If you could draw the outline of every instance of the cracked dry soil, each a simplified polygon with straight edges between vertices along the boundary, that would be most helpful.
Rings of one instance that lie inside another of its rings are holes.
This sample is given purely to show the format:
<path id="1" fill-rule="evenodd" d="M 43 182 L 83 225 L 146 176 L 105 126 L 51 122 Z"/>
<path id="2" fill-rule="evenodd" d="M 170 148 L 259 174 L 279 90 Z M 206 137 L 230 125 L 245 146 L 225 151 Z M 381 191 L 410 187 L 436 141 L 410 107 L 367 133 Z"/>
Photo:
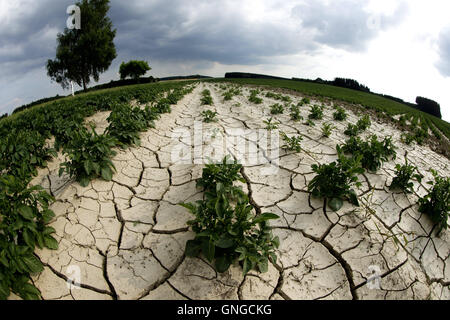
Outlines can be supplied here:
<path id="1" fill-rule="evenodd" d="M 174 132 L 182 129 L 194 135 L 194 122 L 202 122 L 201 111 L 208 109 L 218 112 L 218 123 L 202 124 L 204 133 L 215 132 L 221 137 L 231 135 L 234 129 L 264 129 L 263 121 L 270 117 L 270 106 L 278 101 L 266 98 L 261 106 L 248 103 L 249 88 L 242 87 L 243 95 L 234 97 L 232 101 L 224 102 L 219 87 L 201 82 L 196 88 L 156 122 L 156 128 L 143 133 L 141 146 L 119 151 L 113 162 L 118 170 L 110 183 L 97 179 L 84 188 L 64 177 L 57 177 L 61 156 L 48 164 L 33 181 L 49 190 L 58 200 L 51 206 L 57 216 L 50 225 L 55 228 L 59 247 L 57 251 L 43 250 L 36 252 L 46 267 L 44 272 L 32 278 L 45 299 L 340 299 L 450 299 L 450 251 L 448 231 L 437 237 L 431 221 L 417 210 L 416 199 L 426 193 L 426 183 L 415 183 L 414 194 L 392 193 L 388 188 L 392 180 L 396 163 L 403 163 L 406 150 L 409 162 L 417 166 L 427 181 L 431 179 L 428 168 L 435 168 L 443 177 L 450 174 L 450 161 L 424 146 L 406 146 L 400 142 L 400 132 L 374 120 L 365 136 L 375 133 L 380 136 L 392 135 L 397 148 L 397 160 L 388 162 L 375 174 L 362 174 L 363 186 L 357 190 L 362 205 L 359 209 L 347 203 L 337 214 L 324 207 L 324 200 L 311 198 L 306 186 L 314 175 L 311 168 L 313 163 L 328 163 L 338 158 L 334 147 L 346 139 L 343 132 L 348 122 L 355 123 L 358 118 L 350 109 L 348 120 L 341 123 L 332 121 L 332 106 L 326 106 L 324 119 L 312 127 L 291 121 L 288 114 L 273 116 L 280 124 L 279 129 L 289 134 L 301 134 L 304 138 L 301 144 L 305 152 L 296 153 L 280 151 L 279 169 L 276 175 L 264 175 L 263 165 L 244 165 L 242 173 L 247 183 L 243 185 L 257 211 L 272 212 L 280 215 L 280 219 L 271 223 L 274 234 L 279 236 L 281 241 L 276 265 L 270 264 L 268 272 L 263 274 L 252 271 L 244 277 L 240 265 L 234 265 L 225 273 L 219 275 L 205 259 L 184 257 L 185 242 L 195 237 L 185 223 L 193 217 L 177 203 L 202 199 L 202 193 L 195 187 L 195 180 L 201 176 L 203 164 L 173 164 L 170 153 L 182 140 L 172 138 Z M 254 146 L 252 155 L 270 159 L 270 150 L 251 138 L 245 139 Z M 102 112 L 90 118 L 101 132 L 107 125 L 108 112 Z M 201 92 L 206 88 L 210 90 L 214 101 L 214 106 L 200 106 Z M 322 122 L 332 122 L 336 126 L 330 138 L 323 138 L 320 130 Z M 223 140 L 209 137 L 203 147 L 215 151 L 221 147 Z M 373 288 L 366 283 L 375 267 L 379 274 L 379 288 Z M 68 287 L 66 281 L 78 275 L 80 286 Z M 226 147 L 228 153 L 237 156 L 237 147 L 232 143 Z M 301 107 L 301 114 L 307 119 L 309 107 Z M 298 103 L 302 97 L 291 95 L 293 102 Z M 394 242 L 393 235 L 400 239 L 399 243 Z"/>

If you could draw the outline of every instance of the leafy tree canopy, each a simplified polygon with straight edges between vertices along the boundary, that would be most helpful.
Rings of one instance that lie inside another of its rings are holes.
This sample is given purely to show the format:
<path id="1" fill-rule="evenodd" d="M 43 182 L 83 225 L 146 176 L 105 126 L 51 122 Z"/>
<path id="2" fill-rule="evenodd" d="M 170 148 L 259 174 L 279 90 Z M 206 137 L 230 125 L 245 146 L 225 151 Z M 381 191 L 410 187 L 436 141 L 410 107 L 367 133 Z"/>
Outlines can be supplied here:
<path id="1" fill-rule="evenodd" d="M 90 83 L 91 76 L 97 83 L 100 74 L 106 71 L 117 56 L 115 46 L 113 41 L 117 32 L 113 28 L 111 20 L 107 16 L 109 9 L 109 0 L 83 0 L 75 5 L 80 6 L 81 16 L 81 29 L 71 29 L 65 28 L 63 33 L 58 34 L 56 56 L 55 60 L 48 60 L 47 65 L 48 76 L 54 81 L 58 83 L 64 88 L 68 88 L 70 81 L 73 81 L 86 90 L 86 86 Z"/>
<path id="2" fill-rule="evenodd" d="M 146 61 L 130 60 L 132 61 L 126 62 L 128 63 L 123 62 L 120 66 L 120 70 L 119 71 L 121 79 L 126 79 L 124 78 L 130 77 L 134 79 L 137 79 L 142 76 L 148 71 L 151 70 L 151 69 Z"/>

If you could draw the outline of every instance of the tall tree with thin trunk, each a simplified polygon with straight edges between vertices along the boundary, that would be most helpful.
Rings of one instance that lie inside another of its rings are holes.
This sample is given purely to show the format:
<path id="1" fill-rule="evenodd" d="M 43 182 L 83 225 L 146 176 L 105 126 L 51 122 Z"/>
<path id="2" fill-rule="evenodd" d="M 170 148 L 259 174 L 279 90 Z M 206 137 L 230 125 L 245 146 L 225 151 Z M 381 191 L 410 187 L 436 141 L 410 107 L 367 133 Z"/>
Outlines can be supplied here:
<path id="1" fill-rule="evenodd" d="M 115 46 L 113 41 L 117 32 L 113 27 L 110 19 L 107 15 L 110 7 L 109 0 L 83 0 L 75 4 L 80 8 L 81 14 L 81 29 L 71 29 L 65 28 L 63 33 L 58 34 L 57 39 L 56 59 L 47 61 L 47 73 L 50 78 L 60 84 L 64 89 L 69 88 L 70 80 L 83 87 L 85 91 L 92 77 L 97 83 L 100 74 L 106 71 L 117 56 Z"/>

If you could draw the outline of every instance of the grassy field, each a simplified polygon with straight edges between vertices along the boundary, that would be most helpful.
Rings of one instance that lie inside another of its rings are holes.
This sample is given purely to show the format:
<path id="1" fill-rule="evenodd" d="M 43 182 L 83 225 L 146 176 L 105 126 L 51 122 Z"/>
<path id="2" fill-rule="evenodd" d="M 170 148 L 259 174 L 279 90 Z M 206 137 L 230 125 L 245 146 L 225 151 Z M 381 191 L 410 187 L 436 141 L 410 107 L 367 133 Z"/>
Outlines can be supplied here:
<path id="1" fill-rule="evenodd" d="M 450 139 L 450 123 L 400 103 L 372 94 L 344 88 L 307 82 L 286 80 L 258 79 L 216 79 L 212 81 L 225 81 L 240 84 L 248 84 L 257 85 L 294 90 L 310 96 L 325 97 L 343 101 L 349 103 L 358 104 L 376 111 L 383 111 L 390 115 L 405 114 L 409 117 L 415 117 L 420 119 L 429 124 L 431 123 Z"/>

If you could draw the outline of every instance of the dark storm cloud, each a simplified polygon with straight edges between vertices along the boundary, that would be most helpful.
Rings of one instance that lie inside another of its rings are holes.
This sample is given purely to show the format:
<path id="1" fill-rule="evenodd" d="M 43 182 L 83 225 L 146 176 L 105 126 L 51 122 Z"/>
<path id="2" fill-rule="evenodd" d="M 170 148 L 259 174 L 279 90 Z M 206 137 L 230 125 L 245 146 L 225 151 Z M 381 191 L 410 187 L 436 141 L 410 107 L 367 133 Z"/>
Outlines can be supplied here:
<path id="1" fill-rule="evenodd" d="M 291 32 L 285 25 L 268 21 L 251 22 L 239 6 L 240 2 L 234 2 L 234 6 L 227 5 L 225 1 L 153 1 L 147 4 L 136 1 L 112 1 L 111 16 L 118 30 L 117 41 L 123 51 L 130 54 L 150 56 L 155 59 L 162 60 L 195 61 L 216 61 L 225 64 L 258 64 L 266 57 L 296 53 L 300 50 L 307 49 L 311 45 L 297 32 Z"/>
<path id="2" fill-rule="evenodd" d="M 393 14 L 391 15 L 372 14 L 364 9 L 368 2 L 364 0 L 339 0 L 326 3 L 322 1 L 311 1 L 295 6 L 292 11 L 292 16 L 298 18 L 304 31 L 312 34 L 314 41 L 333 47 L 359 51 L 364 50 L 368 42 L 374 38 L 381 31 L 400 22 L 406 14 L 408 9 L 406 2 L 401 2 Z"/>
<path id="3" fill-rule="evenodd" d="M 2 77 L 14 77 L 34 69 L 39 68 L 50 58 L 54 55 L 56 44 L 56 33 L 63 30 L 67 17 L 65 13 L 66 9 L 73 1 L 61 1 L 41 0 L 26 4 L 20 5 L 10 11 L 4 21 L 0 22 L 0 67 L 2 71 Z"/>
<path id="4" fill-rule="evenodd" d="M 439 52 L 439 60 L 436 66 L 440 72 L 443 76 L 450 77 L 450 26 L 449 26 L 443 30 L 440 34 L 438 42 Z"/>

